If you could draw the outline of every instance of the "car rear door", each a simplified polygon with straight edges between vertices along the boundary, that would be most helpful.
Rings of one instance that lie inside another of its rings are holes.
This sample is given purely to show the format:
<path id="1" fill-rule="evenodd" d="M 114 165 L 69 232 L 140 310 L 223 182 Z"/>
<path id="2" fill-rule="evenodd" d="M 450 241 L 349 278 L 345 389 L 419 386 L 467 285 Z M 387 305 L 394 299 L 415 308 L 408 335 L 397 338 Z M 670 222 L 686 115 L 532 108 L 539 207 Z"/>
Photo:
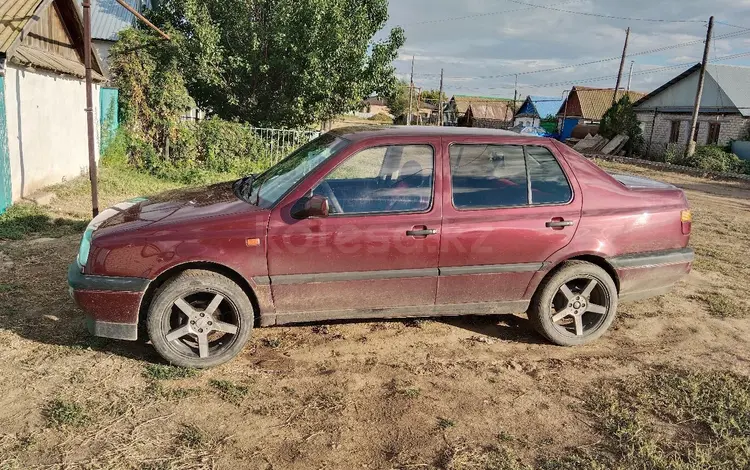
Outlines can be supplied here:
<path id="1" fill-rule="evenodd" d="M 389 315 L 382 308 L 433 306 L 437 287 L 439 241 L 442 210 L 442 173 L 440 137 L 394 137 L 385 142 L 355 143 L 306 180 L 273 211 L 269 223 L 268 266 L 274 301 L 280 321 L 302 321 L 333 317 L 346 318 Z M 330 200 L 331 214 L 324 218 L 297 220 L 291 216 L 291 207 L 302 197 L 315 194 L 331 198 L 331 192 L 337 201 Z"/>
<path id="2" fill-rule="evenodd" d="M 553 144 L 545 139 L 497 138 L 493 140 L 477 138 L 444 139 L 444 187 L 442 236 L 439 260 L 440 275 L 436 303 L 440 305 L 493 302 L 508 302 L 510 307 L 524 308 L 524 293 L 533 275 L 542 268 L 547 258 L 570 243 L 576 231 L 581 214 L 582 200 L 580 188 L 565 161 L 559 157 Z"/>

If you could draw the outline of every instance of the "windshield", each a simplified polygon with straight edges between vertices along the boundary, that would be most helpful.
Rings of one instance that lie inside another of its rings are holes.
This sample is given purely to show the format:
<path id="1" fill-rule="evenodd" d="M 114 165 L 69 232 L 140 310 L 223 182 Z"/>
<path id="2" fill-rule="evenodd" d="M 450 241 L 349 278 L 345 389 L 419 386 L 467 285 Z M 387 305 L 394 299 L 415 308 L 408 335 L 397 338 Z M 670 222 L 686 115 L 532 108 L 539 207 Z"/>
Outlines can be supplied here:
<path id="1" fill-rule="evenodd" d="M 331 134 L 324 134 L 296 150 L 283 160 L 272 167 L 264 173 L 256 177 L 243 178 L 235 183 L 235 193 L 243 200 L 256 204 L 260 207 L 268 208 L 274 205 L 305 177 L 325 161 L 348 144 L 346 140 Z"/>

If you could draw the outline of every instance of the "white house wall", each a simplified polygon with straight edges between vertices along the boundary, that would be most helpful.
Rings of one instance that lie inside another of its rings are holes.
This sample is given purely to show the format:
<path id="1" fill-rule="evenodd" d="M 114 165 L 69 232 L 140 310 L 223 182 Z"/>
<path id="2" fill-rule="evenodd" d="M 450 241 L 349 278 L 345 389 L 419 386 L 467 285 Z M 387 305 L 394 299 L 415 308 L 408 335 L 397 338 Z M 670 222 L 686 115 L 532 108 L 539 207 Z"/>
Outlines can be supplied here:
<path id="1" fill-rule="evenodd" d="M 13 201 L 25 197 L 44 186 L 61 182 L 88 173 L 88 151 L 85 85 L 83 80 L 37 70 L 33 71 L 9 64 L 6 69 L 5 89 L 8 142 L 10 159 Z M 93 92 L 97 160 L 98 158 L 99 86 L 95 84 Z"/>
<path id="2" fill-rule="evenodd" d="M 638 106 L 638 110 L 644 110 L 658 108 L 686 108 L 690 109 L 694 106 L 698 83 L 698 78 L 699 74 L 697 70 L 692 75 L 669 87 L 655 96 L 645 101 Z M 710 74 L 706 74 L 701 104 L 703 108 L 733 107 L 732 101 L 721 89 L 717 83 Z"/>

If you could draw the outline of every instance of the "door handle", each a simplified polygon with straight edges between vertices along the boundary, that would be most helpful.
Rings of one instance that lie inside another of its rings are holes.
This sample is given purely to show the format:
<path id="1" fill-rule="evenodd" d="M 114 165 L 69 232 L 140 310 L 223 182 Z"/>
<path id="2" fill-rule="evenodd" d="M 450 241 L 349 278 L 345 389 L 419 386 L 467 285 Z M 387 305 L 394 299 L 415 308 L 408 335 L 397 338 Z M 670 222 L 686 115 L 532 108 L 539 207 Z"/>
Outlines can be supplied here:
<path id="1" fill-rule="evenodd" d="M 562 228 L 571 226 L 575 225 L 573 221 L 556 220 L 546 222 L 546 227 L 551 228 Z"/>
<path id="2" fill-rule="evenodd" d="M 416 230 L 407 230 L 406 233 L 407 236 L 420 237 L 425 237 L 430 235 L 434 235 L 438 233 L 438 229 L 420 229 Z"/>

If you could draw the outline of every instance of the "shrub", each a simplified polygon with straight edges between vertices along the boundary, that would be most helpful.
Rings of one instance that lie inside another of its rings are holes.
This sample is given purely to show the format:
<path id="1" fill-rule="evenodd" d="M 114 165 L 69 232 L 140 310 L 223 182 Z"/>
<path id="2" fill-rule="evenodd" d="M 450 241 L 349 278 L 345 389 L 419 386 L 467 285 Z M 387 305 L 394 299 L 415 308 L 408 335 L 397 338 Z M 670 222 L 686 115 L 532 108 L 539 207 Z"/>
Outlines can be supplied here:
<path id="1" fill-rule="evenodd" d="M 691 167 L 703 170 L 717 172 L 735 172 L 743 168 L 743 162 L 735 155 L 725 150 L 722 147 L 710 145 L 712 146 L 701 146 L 697 147 L 695 154 L 691 156 L 687 156 L 683 154 L 677 155 L 671 163 L 679 165 Z"/>

